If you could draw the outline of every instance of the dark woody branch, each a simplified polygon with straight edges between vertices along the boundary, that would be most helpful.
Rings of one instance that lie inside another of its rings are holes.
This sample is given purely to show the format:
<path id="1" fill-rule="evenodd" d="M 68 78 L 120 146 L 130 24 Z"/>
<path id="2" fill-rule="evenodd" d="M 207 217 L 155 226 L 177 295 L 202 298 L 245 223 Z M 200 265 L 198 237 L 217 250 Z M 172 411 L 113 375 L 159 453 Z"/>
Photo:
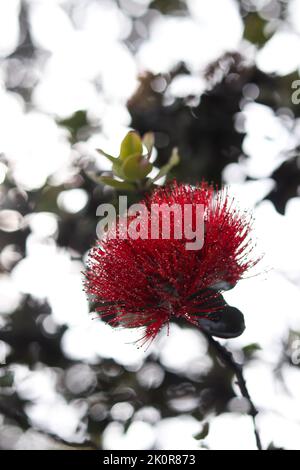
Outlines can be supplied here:
<path id="1" fill-rule="evenodd" d="M 248 414 L 252 417 L 257 448 L 259 450 L 263 450 L 259 433 L 256 423 L 256 417 L 258 412 L 253 402 L 249 393 L 243 373 L 243 368 L 241 364 L 236 363 L 231 352 L 229 351 L 211 336 L 211 335 L 204 331 L 202 331 L 208 342 L 210 346 L 215 352 L 222 362 L 230 368 L 235 375 L 237 380 L 237 384 L 243 397 L 248 401 L 250 407 L 249 408 Z"/>

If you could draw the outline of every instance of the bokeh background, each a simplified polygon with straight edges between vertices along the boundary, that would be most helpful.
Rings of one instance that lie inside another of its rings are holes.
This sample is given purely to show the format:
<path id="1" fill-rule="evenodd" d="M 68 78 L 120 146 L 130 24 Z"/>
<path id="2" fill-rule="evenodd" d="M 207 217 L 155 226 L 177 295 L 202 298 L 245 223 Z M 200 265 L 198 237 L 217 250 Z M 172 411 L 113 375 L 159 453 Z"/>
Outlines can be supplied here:
<path id="1" fill-rule="evenodd" d="M 134 346 L 135 332 L 114 330 L 91 314 L 82 286 L 82 271 L 87 252 L 96 238 L 96 206 L 116 199 L 114 190 L 88 179 L 86 169 L 99 173 L 112 170 L 109 163 L 94 150 L 99 147 L 117 155 L 120 142 L 130 128 L 155 132 L 155 172 L 166 162 L 174 145 L 179 147 L 181 163 L 169 176 L 192 183 L 205 178 L 212 182 L 229 184 L 243 208 L 253 208 L 258 249 L 266 254 L 257 271 L 224 296 L 228 302 L 243 311 L 248 326 L 243 336 L 227 343 L 237 360 L 245 362 L 245 376 L 254 401 L 259 410 L 258 423 L 265 448 L 300 449 L 300 206 L 300 104 L 292 104 L 293 81 L 299 79 L 300 55 L 300 0 L 0 0 L 0 8 L 0 378 L 0 449 L 100 448 L 109 449 L 255 449 L 251 419 L 230 372 L 223 368 L 208 347 L 199 330 L 172 323 L 169 336 L 164 334 L 145 351 Z"/>

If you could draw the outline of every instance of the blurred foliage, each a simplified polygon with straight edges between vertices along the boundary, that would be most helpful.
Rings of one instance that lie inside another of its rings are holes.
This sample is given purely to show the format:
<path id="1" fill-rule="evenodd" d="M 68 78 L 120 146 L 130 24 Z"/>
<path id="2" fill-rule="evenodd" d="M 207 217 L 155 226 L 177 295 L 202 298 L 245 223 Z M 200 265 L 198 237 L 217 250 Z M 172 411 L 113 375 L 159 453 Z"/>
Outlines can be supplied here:
<path id="1" fill-rule="evenodd" d="M 168 14 L 182 12 L 186 12 L 187 10 L 187 6 L 185 1 L 183 0 L 154 0 L 150 3 L 149 7 L 152 8 L 159 10 L 160 12 L 164 14 Z"/>
<path id="2" fill-rule="evenodd" d="M 209 423 L 205 422 L 202 429 L 199 433 L 194 436 L 195 439 L 200 441 L 204 439 L 208 436 L 209 432 Z"/>
<path id="3" fill-rule="evenodd" d="M 100 130 L 99 126 L 92 123 L 89 118 L 85 110 L 78 110 L 72 115 L 65 119 L 57 120 L 57 124 L 67 129 L 69 133 L 69 139 L 72 144 L 74 144 L 79 141 L 84 141 L 88 139 L 92 134 Z"/>
<path id="4" fill-rule="evenodd" d="M 243 351 L 244 356 L 247 361 L 251 360 L 255 355 L 255 353 L 256 353 L 262 349 L 258 343 L 252 343 L 250 344 L 249 344 L 242 349 Z"/>
<path id="5" fill-rule="evenodd" d="M 245 19 L 245 23 L 244 38 L 248 40 L 252 43 L 260 46 L 264 45 L 267 39 L 265 33 L 265 29 L 267 22 L 256 13 L 249 13 Z"/>
<path id="6" fill-rule="evenodd" d="M 86 412 L 83 420 L 86 426 L 86 448 L 102 447 L 102 433 L 113 420 L 111 409 L 115 403 L 130 403 L 134 411 L 131 417 L 121 423 L 125 433 L 138 413 L 146 407 L 152 407 L 161 418 L 190 414 L 199 421 L 199 432 L 195 439 L 204 440 L 209 432 L 208 417 L 228 411 L 230 400 L 236 396 L 231 373 L 222 366 L 210 350 L 212 361 L 210 370 L 199 370 L 193 375 L 175 372 L 162 365 L 155 355 L 148 356 L 141 370 L 131 370 L 108 358 L 98 357 L 96 364 L 87 364 L 67 358 L 61 346 L 61 340 L 68 326 L 54 324 L 55 328 L 49 333 L 44 326 L 47 319 L 51 318 L 51 309 L 47 303 L 25 295 L 16 311 L 6 316 L 0 324 L 0 340 L 8 346 L 7 365 L 0 367 L 0 413 L 3 417 L 3 428 L 0 432 L 3 436 L 7 425 L 14 425 L 25 431 L 31 427 L 26 411 L 30 400 L 22 400 L 16 392 L 14 382 L 14 367 L 18 365 L 27 366 L 30 371 L 50 368 L 55 376 L 57 391 L 68 404 L 80 400 L 86 404 Z M 248 64 L 240 54 L 228 52 L 207 68 L 204 77 L 207 81 L 207 90 L 201 97 L 192 95 L 182 98 L 175 98 L 171 103 L 166 99 L 171 82 L 179 76 L 188 76 L 192 73 L 185 64 L 181 63 L 167 74 L 146 73 L 140 77 L 139 86 L 127 104 L 131 119 L 131 126 L 143 139 L 146 147 L 150 132 L 154 132 L 154 145 L 158 153 L 156 163 L 160 170 L 159 175 L 193 183 L 204 178 L 220 185 L 224 168 L 231 163 L 238 163 L 241 158 L 247 158 L 243 151 L 244 132 L 236 127 L 236 116 L 241 110 L 246 85 L 251 84 L 258 86 L 259 94 L 255 102 L 267 105 L 275 112 L 282 107 L 289 108 L 293 117 L 300 117 L 300 107 L 292 104 L 290 98 L 290 83 L 299 76 L 295 74 L 283 77 L 265 74 L 252 63 Z M 122 192 L 132 189 L 132 183 L 146 178 L 152 167 L 148 162 L 145 173 L 138 173 L 137 168 L 143 158 L 138 134 L 131 134 L 131 139 L 124 142 L 110 177 L 101 173 L 96 179 L 90 177 L 94 172 L 74 161 L 75 177 L 55 186 L 48 181 L 39 191 L 27 192 L 18 190 L 10 173 L 1 187 L 1 208 L 16 210 L 23 216 L 42 211 L 54 212 L 58 217 L 57 246 L 69 249 L 76 259 L 82 260 L 95 238 L 96 210 L 100 203 L 115 200 L 116 194 L 113 189 L 107 192 L 107 184 Z M 270 175 L 277 185 L 266 197 L 272 201 L 279 212 L 284 213 L 287 201 L 299 193 L 300 179 L 299 149 L 294 149 L 293 154 Z M 0 247 L 2 251 L 9 246 L 14 246 L 16 257 L 8 266 L 0 262 L 0 272 L 7 275 L 19 260 L 25 256 L 25 244 L 31 229 L 21 227 L 13 232 L 0 231 Z M 19 58 L 29 71 L 39 50 L 32 42 L 28 25 L 26 3 L 22 2 L 20 17 L 23 42 L 8 59 Z M 261 47 L 268 39 L 265 33 L 269 22 L 261 17 L 258 12 L 250 12 L 239 2 L 245 25 L 244 38 Z M 67 129 L 71 143 L 85 140 L 95 129 L 85 110 L 80 110 L 58 124 Z M 79 215 L 66 213 L 56 205 L 59 193 L 70 188 L 82 188 L 89 194 L 89 200 Z M 154 0 L 149 6 L 165 14 L 187 14 L 187 6 L 183 0 Z M 94 379 L 87 387 L 70 386 L 70 377 L 80 376 L 81 367 L 87 367 Z M 255 359 L 260 347 L 256 344 L 250 344 L 242 350 L 246 364 Z M 12 88 L 30 103 L 34 82 L 31 89 L 19 86 Z M 159 372 L 160 381 L 140 380 L 151 369 Z M 276 372 L 280 380 L 280 369 L 287 363 L 294 367 L 290 355 L 284 354 Z M 62 448 L 69 448 L 63 440 L 41 430 L 35 431 L 45 434 Z M 166 86 L 160 93 L 152 83 L 164 79 Z M 282 346 L 283 352 L 288 349 L 291 341 L 290 337 Z M 178 405 L 188 401 L 192 405 L 187 409 Z M 280 5 L 280 19 L 284 13 L 284 1 Z M 71 448 L 79 447 L 77 443 L 70 443 Z M 173 148 L 178 148 L 180 163 L 177 154 Z"/>
<path id="7" fill-rule="evenodd" d="M 58 122 L 61 126 L 65 127 L 70 131 L 71 137 L 71 142 L 74 143 L 78 140 L 78 135 L 79 131 L 88 126 L 87 114 L 85 110 L 76 111 L 73 115 L 66 119 L 58 121 Z"/>
<path id="8" fill-rule="evenodd" d="M 268 197 L 273 203 L 279 213 L 284 214 L 286 205 L 289 200 L 290 199 L 299 195 L 300 179 L 300 156 L 297 155 L 286 161 L 277 169 L 273 172 L 272 177 L 276 184 L 275 188 L 271 191 Z"/>

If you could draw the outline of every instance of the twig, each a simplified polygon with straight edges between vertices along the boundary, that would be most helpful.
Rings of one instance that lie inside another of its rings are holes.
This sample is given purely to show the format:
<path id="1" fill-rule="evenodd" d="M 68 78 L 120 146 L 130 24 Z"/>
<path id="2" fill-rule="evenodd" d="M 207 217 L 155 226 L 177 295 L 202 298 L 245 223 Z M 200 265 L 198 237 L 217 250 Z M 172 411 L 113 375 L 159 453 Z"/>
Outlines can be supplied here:
<path id="1" fill-rule="evenodd" d="M 259 432 L 257 428 L 256 421 L 256 417 L 258 412 L 252 400 L 247 387 L 245 379 L 243 375 L 243 368 L 241 364 L 236 363 L 231 352 L 229 351 L 217 341 L 209 334 L 204 331 L 201 331 L 207 339 L 209 343 L 213 348 L 225 364 L 229 366 L 234 373 L 237 379 L 237 383 L 243 397 L 246 398 L 250 406 L 248 413 L 252 418 L 256 443 L 258 450 L 262 450 L 262 446 L 260 437 Z"/>

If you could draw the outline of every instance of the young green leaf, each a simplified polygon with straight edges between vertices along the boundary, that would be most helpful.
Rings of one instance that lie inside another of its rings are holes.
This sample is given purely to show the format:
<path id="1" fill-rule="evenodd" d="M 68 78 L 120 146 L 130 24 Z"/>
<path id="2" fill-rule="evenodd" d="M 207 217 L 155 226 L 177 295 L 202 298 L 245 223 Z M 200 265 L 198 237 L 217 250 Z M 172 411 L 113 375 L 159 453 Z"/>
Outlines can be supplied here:
<path id="1" fill-rule="evenodd" d="M 122 142 L 121 144 L 120 151 L 120 160 L 124 161 L 129 157 L 136 154 L 141 155 L 142 155 L 143 149 L 142 145 L 142 141 L 140 137 L 136 132 L 132 131 L 130 131 L 125 137 Z"/>
<path id="2" fill-rule="evenodd" d="M 148 158 L 152 157 L 151 156 L 154 144 L 154 135 L 152 132 L 148 132 L 144 135 L 143 140 L 143 144 L 146 148 L 148 153 Z"/>
<path id="3" fill-rule="evenodd" d="M 122 163 L 118 158 L 113 164 L 112 170 L 113 168 L 113 173 L 118 177 L 122 179 L 126 179 L 125 178 L 122 168 Z"/>
<path id="4" fill-rule="evenodd" d="M 151 171 L 153 166 L 147 159 L 139 154 L 135 154 L 127 158 L 124 162 L 122 166 L 122 171 L 125 179 L 129 181 L 134 181 L 141 180 L 147 176 Z"/>
<path id="5" fill-rule="evenodd" d="M 98 153 L 99 153 L 104 156 L 113 163 L 117 160 L 117 158 L 112 156 L 109 154 L 105 152 L 101 149 L 96 149 Z"/>
<path id="6" fill-rule="evenodd" d="M 101 176 L 103 177 L 99 177 L 99 181 L 105 184 L 115 188 L 119 190 L 129 191 L 133 191 L 135 188 L 135 186 L 134 185 L 124 181 L 119 181 L 112 178 L 108 176 Z"/>

